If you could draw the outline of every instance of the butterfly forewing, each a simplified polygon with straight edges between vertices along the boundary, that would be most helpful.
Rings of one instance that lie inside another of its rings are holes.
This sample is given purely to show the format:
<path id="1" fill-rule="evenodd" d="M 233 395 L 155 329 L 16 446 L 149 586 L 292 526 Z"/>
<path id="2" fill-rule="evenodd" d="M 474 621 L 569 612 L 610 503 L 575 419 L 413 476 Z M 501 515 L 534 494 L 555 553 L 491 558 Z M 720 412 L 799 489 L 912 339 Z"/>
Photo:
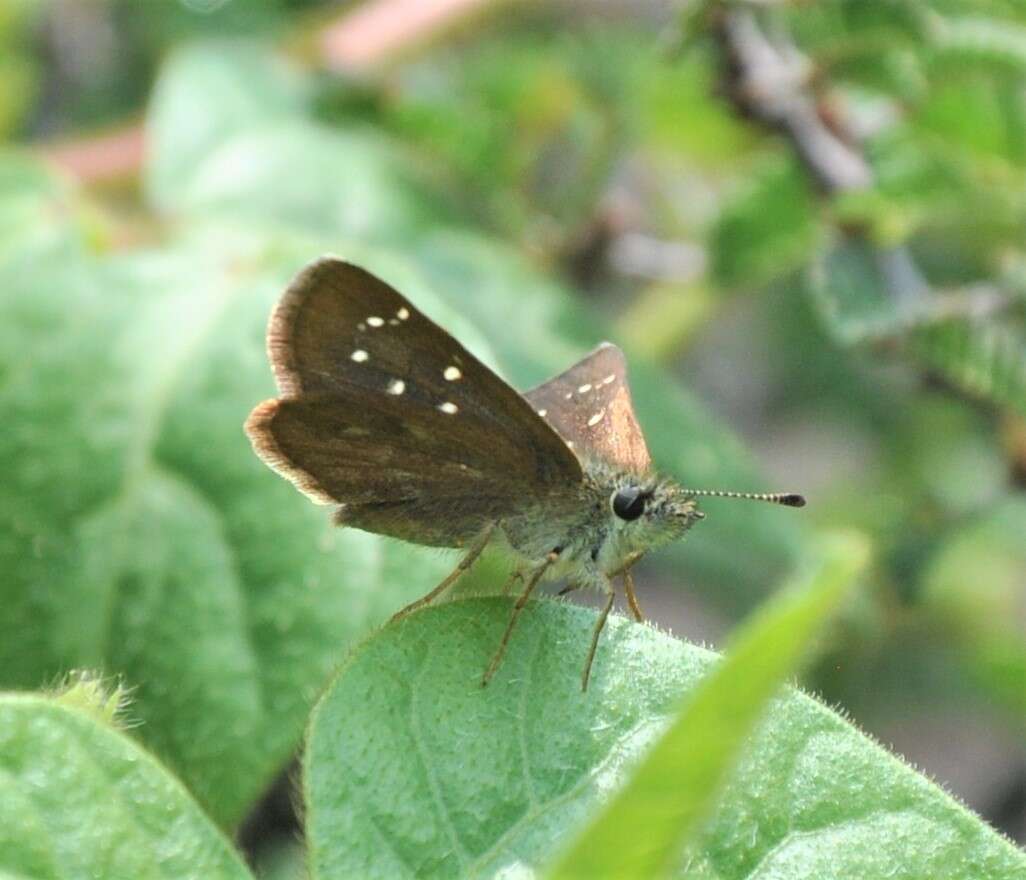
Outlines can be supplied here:
<path id="1" fill-rule="evenodd" d="M 321 259 L 304 270 L 290 286 L 271 319 L 267 344 L 282 398 L 258 405 L 246 425 L 257 454 L 318 502 L 342 505 L 339 521 L 423 543 L 457 545 L 504 511 L 509 513 L 552 488 L 580 481 L 580 464 L 557 435 L 520 395 L 391 287 L 363 270 L 336 259 Z"/>
<path id="2" fill-rule="evenodd" d="M 609 343 L 605 343 L 568 370 L 525 394 L 526 398 L 540 415 L 547 420 L 577 455 L 604 461 L 631 473 L 644 474 L 651 468 L 651 459 L 640 427 L 635 416 L 626 374 L 626 361 L 621 349 Z"/>

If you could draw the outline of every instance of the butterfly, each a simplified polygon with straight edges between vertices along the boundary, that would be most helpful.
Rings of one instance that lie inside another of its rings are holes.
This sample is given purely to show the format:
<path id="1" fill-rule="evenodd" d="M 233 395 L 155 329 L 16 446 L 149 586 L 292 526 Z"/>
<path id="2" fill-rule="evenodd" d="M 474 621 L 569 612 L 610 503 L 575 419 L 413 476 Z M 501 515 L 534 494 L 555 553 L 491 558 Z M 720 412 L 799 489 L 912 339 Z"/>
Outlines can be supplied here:
<path id="1" fill-rule="evenodd" d="M 266 342 L 280 396 L 257 405 L 244 426 L 257 456 L 315 502 L 335 506 L 334 523 L 425 545 L 464 550 L 458 565 L 435 589 L 396 613 L 394 620 L 428 604 L 449 588 L 491 543 L 504 549 L 513 561 L 511 580 L 523 583 L 500 644 L 481 678 L 485 686 L 498 669 L 518 619 L 542 579 L 567 578 L 571 588 L 592 587 L 605 594 L 582 673 L 582 690 L 586 690 L 600 636 L 615 599 L 614 581 L 622 578 L 631 611 L 639 622 L 643 619 L 629 570 L 647 551 L 680 537 L 704 517 L 695 500 L 701 496 L 739 497 L 801 507 L 801 495 L 692 490 L 656 473 L 632 404 L 624 355 L 615 345 L 604 343 L 560 375 L 521 395 L 393 288 L 363 268 L 326 256 L 304 267 L 288 287 L 271 316 Z"/>

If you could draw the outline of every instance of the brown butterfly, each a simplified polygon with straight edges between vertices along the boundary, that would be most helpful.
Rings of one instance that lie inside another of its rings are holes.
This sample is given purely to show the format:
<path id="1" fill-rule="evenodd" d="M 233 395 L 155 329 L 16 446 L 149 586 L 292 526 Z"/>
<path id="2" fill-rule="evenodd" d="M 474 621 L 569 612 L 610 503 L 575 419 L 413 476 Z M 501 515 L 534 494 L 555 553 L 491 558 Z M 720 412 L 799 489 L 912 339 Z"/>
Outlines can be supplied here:
<path id="1" fill-rule="evenodd" d="M 499 665 L 520 612 L 541 579 L 566 577 L 572 585 L 598 588 L 608 596 L 597 621 L 582 676 L 582 689 L 586 689 L 598 640 L 614 600 L 614 579 L 622 576 L 632 613 L 642 621 L 629 569 L 647 550 L 679 537 L 704 515 L 696 509 L 696 496 L 740 497 L 802 507 L 800 495 L 740 493 L 688 489 L 653 473 L 646 443 L 633 411 L 622 351 L 607 342 L 557 377 L 522 396 L 390 286 L 358 266 L 326 257 L 304 268 L 287 289 L 269 321 L 268 351 L 281 396 L 256 406 L 245 426 L 257 455 L 316 502 L 336 506 L 335 523 L 426 545 L 466 549 L 456 569 L 428 594 L 397 613 L 396 619 L 432 601 L 469 569 L 489 542 L 503 547 L 514 558 L 513 576 L 524 584 L 500 644 L 481 680 L 486 685 Z"/>

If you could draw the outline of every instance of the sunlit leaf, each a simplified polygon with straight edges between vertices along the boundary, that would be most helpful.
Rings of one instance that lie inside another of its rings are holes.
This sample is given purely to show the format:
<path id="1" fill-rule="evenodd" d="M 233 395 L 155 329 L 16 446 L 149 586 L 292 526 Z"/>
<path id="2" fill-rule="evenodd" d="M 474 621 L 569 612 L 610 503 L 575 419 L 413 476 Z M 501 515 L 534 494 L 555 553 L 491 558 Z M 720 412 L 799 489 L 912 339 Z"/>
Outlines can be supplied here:
<path id="1" fill-rule="evenodd" d="M 598 652 L 591 688 L 582 696 L 579 676 L 595 613 L 548 600 L 528 605 L 499 673 L 486 690 L 479 678 L 505 627 L 511 600 L 463 599 L 427 609 L 375 634 L 356 649 L 314 713 L 304 760 L 305 815 L 313 878 L 534 876 L 623 780 L 664 728 L 674 705 L 697 688 L 716 663 L 714 655 L 618 617 L 613 619 Z M 774 702 L 682 876 L 720 880 L 757 876 L 782 880 L 862 880 L 869 877 L 1017 880 L 1026 868 L 1026 857 L 929 782 L 869 740 L 843 719 L 809 697 L 791 691 Z"/>
<path id="2" fill-rule="evenodd" d="M 174 877 L 201 880 L 243 880 L 252 876 L 228 842 L 168 770 L 124 734 L 66 702 L 33 695 L 0 695 L 0 848 L 0 875 L 6 878 L 47 878 L 51 880 L 78 880 L 85 877 L 124 878 Z"/>
<path id="3" fill-rule="evenodd" d="M 5 686 L 38 687 L 70 668 L 86 666 L 123 674 L 143 723 L 137 733 L 180 773 L 220 822 L 233 822 L 288 759 L 314 697 L 351 640 L 440 578 L 447 562 L 404 545 L 332 527 L 328 515 L 257 461 L 241 428 L 251 407 L 274 392 L 264 346 L 264 328 L 272 305 L 299 262 L 294 256 L 278 262 L 237 241 L 228 249 L 221 242 L 110 260 L 62 260 L 1 272 L 0 399 L 12 429 L 0 433 L 0 459 L 7 463 L 0 489 L 0 565 L 4 572 L 0 626 L 0 675 Z"/>
<path id="4" fill-rule="evenodd" d="M 924 571 L 923 601 L 928 610 L 942 625 L 950 640 L 964 651 L 968 667 L 988 690 L 1004 702 L 1014 722 L 1026 724 L 1026 644 L 1019 623 L 1026 600 L 1026 546 L 1022 539 L 1026 531 L 1026 505 L 1020 499 L 1010 499 L 992 510 L 974 516 L 974 521 L 950 536 Z"/>
<path id="5" fill-rule="evenodd" d="M 851 536 L 828 541 L 800 580 L 765 604 L 735 636 L 733 646 L 724 661 L 699 685 L 673 723 L 646 756 L 623 789 L 599 813 L 582 836 L 560 858 L 549 877 L 558 878 L 590 877 L 663 876 L 678 862 L 685 842 L 695 840 L 767 704 L 788 676 L 794 674 L 812 642 L 853 585 L 868 556 L 865 540 Z"/>
<path id="6" fill-rule="evenodd" d="M 271 55 L 266 46 L 239 42 L 211 42 L 196 44 L 178 51 L 167 62 L 154 88 L 147 121 L 148 159 L 145 172 L 148 192 L 155 205 L 165 210 L 177 210 L 185 182 L 211 151 L 238 133 L 262 125 L 269 125 L 299 118 L 308 105 L 310 94 L 308 81 L 284 59 Z"/>

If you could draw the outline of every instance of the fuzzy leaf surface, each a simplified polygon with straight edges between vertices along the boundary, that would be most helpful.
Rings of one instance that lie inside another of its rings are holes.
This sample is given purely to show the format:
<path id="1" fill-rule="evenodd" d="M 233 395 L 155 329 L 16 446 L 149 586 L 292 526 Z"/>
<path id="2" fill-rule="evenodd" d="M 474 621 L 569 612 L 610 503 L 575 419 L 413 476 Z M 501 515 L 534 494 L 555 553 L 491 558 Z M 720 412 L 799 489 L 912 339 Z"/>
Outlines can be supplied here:
<path id="1" fill-rule="evenodd" d="M 193 878 L 205 880 L 244 880 L 252 876 L 217 827 L 206 817 L 178 780 L 127 736 L 88 713 L 36 695 L 2 695 L 0 701 L 0 876 L 7 878 L 45 878 L 49 880 L 77 880 L 84 877 L 125 878 Z"/>
<path id="2" fill-rule="evenodd" d="M 675 705 L 696 688 L 716 662 L 716 655 L 618 617 L 612 618 L 599 650 L 589 693 L 580 693 L 579 676 L 595 614 L 553 600 L 531 603 L 525 611 L 500 671 L 487 690 L 480 687 L 480 674 L 499 641 L 512 603 L 498 598 L 460 600 L 424 610 L 375 634 L 355 650 L 313 715 L 303 767 L 311 874 L 318 880 L 346 877 L 531 877 L 552 858 L 619 784 L 664 729 Z M 885 875 L 911 880 L 1017 880 L 1026 868 L 1026 857 L 931 783 L 873 743 L 835 713 L 800 692 L 790 691 L 776 700 L 742 760 L 718 810 L 700 838 L 684 876 L 706 880 L 852 880 Z"/>
<path id="3" fill-rule="evenodd" d="M 552 878 L 647 876 L 665 876 L 679 859 L 684 842 L 695 838 L 767 705 L 787 676 L 795 673 L 813 641 L 851 589 L 869 556 L 866 541 L 856 536 L 837 536 L 823 542 L 816 559 L 809 560 L 801 577 L 761 606 L 737 632 L 730 652 L 697 689 L 623 789 L 557 863 Z"/>
<path id="4" fill-rule="evenodd" d="M 134 691 L 139 737 L 176 769 L 220 822 L 233 823 L 286 761 L 299 740 L 306 714 L 349 642 L 441 577 L 448 561 L 405 545 L 331 527 L 329 516 L 256 460 L 241 427 L 252 406 L 275 393 L 264 349 L 264 326 L 273 303 L 299 260 L 294 256 L 263 259 L 262 252 L 237 241 L 232 249 L 192 246 L 123 258 L 48 261 L 0 272 L 2 381 L 0 399 L 11 425 L 0 436 L 0 456 L 6 471 L 0 490 L 0 566 L 8 574 L 0 588 L 5 611 L 0 622 L 0 679 L 5 687 L 36 688 L 71 668 L 87 667 L 120 674 Z"/>

